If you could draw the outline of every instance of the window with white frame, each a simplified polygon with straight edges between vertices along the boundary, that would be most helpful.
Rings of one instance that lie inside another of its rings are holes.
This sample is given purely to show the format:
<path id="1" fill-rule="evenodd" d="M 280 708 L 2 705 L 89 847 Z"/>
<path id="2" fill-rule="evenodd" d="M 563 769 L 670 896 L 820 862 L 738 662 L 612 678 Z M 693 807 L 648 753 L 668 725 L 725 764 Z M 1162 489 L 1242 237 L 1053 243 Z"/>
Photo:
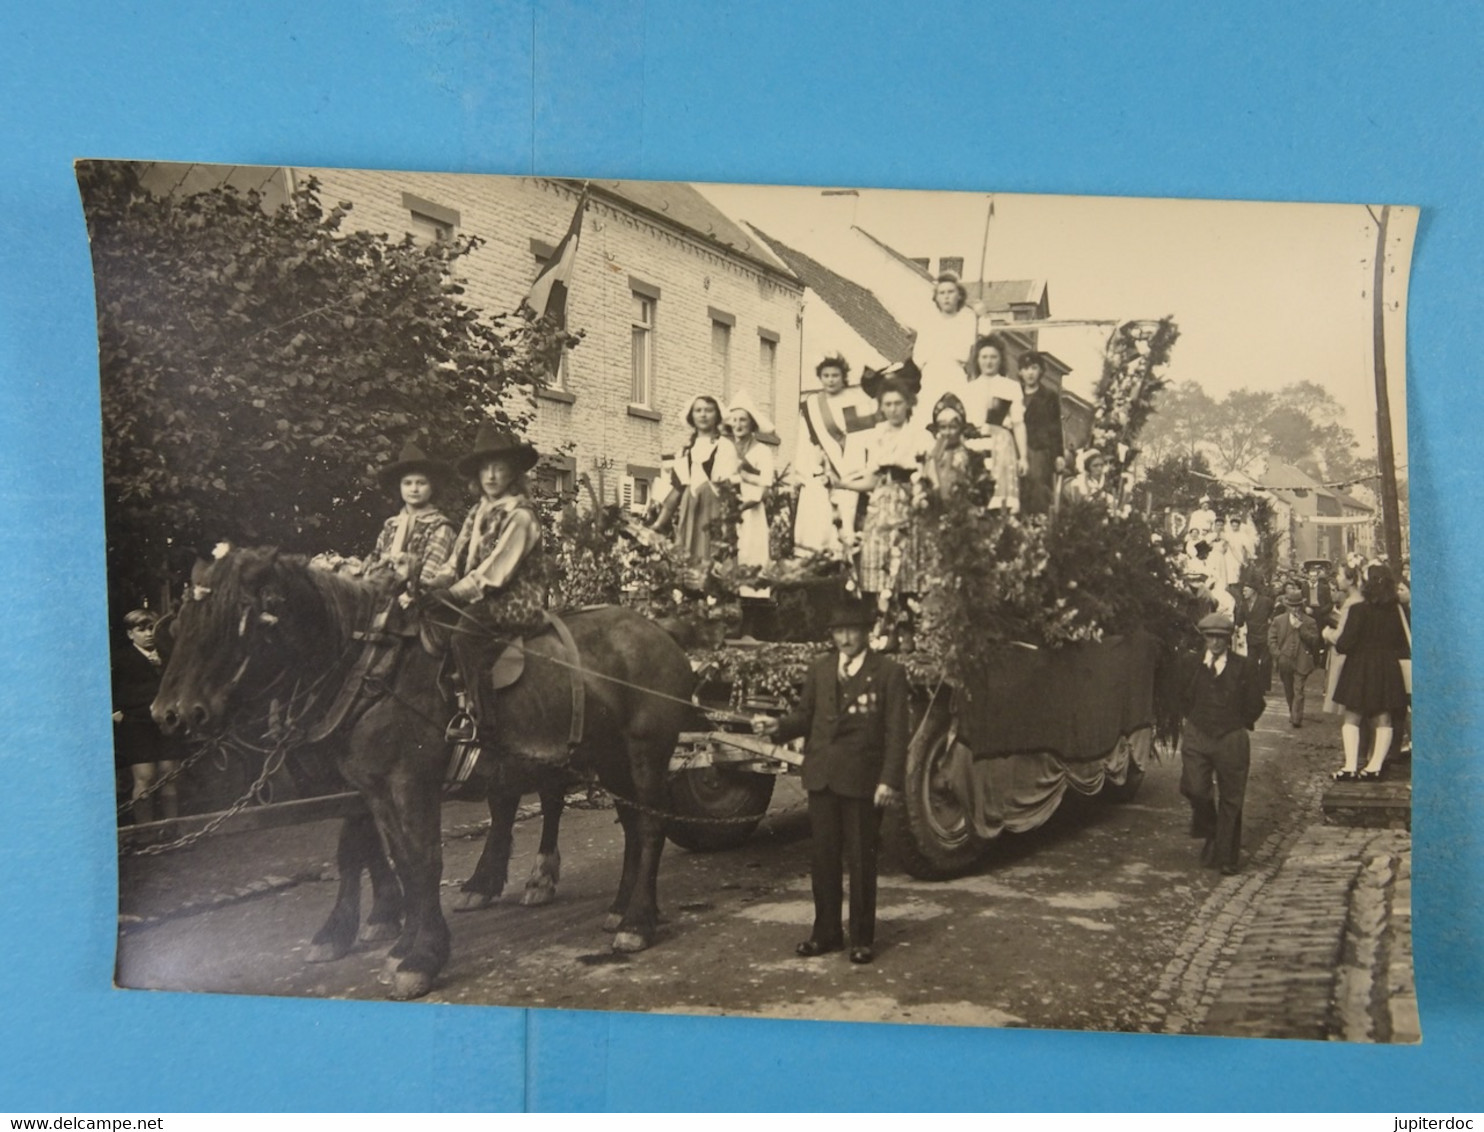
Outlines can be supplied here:
<path id="1" fill-rule="evenodd" d="M 653 409 L 655 401 L 655 342 L 657 295 L 638 290 L 631 290 L 631 404 Z"/>
<path id="2" fill-rule="evenodd" d="M 625 509 L 641 514 L 646 511 L 654 497 L 654 486 L 660 475 L 661 468 L 629 464 L 622 482 L 620 502 Z"/>
<path id="3" fill-rule="evenodd" d="M 777 387 L 778 373 L 778 356 L 780 337 L 776 332 L 759 327 L 759 380 L 764 393 L 764 405 L 768 414 L 776 420 L 778 391 Z"/>
<path id="4" fill-rule="evenodd" d="M 731 367 L 731 337 L 736 318 L 729 313 L 715 308 L 708 308 L 711 321 L 711 337 L 712 389 L 719 389 L 723 404 L 730 402 L 732 394 Z"/>

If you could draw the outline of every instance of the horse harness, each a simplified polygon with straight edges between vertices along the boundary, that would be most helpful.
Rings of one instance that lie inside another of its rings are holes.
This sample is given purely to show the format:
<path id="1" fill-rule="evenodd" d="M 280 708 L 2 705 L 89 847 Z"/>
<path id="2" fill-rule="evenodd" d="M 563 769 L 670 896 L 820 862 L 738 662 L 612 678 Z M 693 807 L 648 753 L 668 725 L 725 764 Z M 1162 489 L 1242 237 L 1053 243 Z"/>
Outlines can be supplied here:
<path id="1" fill-rule="evenodd" d="M 393 694 L 392 686 L 408 646 L 421 636 L 415 625 L 400 630 L 389 624 L 399 611 L 395 601 L 373 616 L 369 627 L 353 632 L 352 640 L 361 642 L 361 648 L 326 706 L 325 711 L 303 735 L 311 743 L 323 742 L 387 694 Z M 567 751 L 573 751 L 581 744 L 586 728 L 586 686 L 582 676 L 582 658 L 565 620 L 548 610 L 542 613 L 568 657 L 562 664 L 571 676 L 571 722 L 567 732 Z M 487 677 L 498 691 L 516 683 L 524 671 L 526 651 L 524 637 L 507 643 Z M 468 779 L 479 756 L 479 746 L 459 744 L 451 755 L 445 780 L 451 786 Z"/>

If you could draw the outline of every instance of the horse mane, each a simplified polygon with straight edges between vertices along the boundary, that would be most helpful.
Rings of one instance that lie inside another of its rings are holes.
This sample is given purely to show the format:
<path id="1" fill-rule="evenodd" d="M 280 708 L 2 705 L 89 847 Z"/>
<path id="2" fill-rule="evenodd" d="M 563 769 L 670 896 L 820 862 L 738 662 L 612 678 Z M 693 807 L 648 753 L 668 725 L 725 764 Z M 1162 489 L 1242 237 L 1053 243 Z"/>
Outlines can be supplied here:
<path id="1" fill-rule="evenodd" d="M 351 576 L 315 566 L 303 555 L 279 555 L 275 561 L 275 573 L 291 605 L 300 611 L 307 601 L 318 607 L 329 622 L 328 627 L 339 641 L 348 642 L 354 632 L 364 629 L 376 608 L 387 600 L 390 594 L 392 577 L 387 574 L 368 579 Z"/>

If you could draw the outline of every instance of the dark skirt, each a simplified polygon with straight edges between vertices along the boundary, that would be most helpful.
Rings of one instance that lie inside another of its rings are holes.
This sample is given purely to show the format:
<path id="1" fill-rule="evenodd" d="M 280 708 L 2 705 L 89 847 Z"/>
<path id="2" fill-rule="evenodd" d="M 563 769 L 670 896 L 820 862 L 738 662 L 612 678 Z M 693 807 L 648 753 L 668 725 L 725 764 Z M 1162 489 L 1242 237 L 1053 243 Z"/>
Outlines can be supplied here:
<path id="1" fill-rule="evenodd" d="M 1367 718 L 1386 713 L 1398 714 L 1407 708 L 1408 699 L 1398 656 L 1390 651 L 1367 650 L 1346 656 L 1333 693 L 1333 700 L 1347 709 Z"/>

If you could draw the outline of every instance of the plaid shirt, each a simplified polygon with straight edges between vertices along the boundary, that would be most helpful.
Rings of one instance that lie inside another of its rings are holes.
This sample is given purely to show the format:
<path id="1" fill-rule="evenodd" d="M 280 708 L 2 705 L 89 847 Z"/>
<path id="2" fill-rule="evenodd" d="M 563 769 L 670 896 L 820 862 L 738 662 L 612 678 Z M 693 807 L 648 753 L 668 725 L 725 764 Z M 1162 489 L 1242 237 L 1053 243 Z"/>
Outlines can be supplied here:
<path id="1" fill-rule="evenodd" d="M 457 535 L 453 523 L 436 508 L 415 516 L 402 553 L 409 560 L 422 559 L 417 581 L 420 586 L 429 586 L 444 567 L 452 553 Z M 386 520 L 366 568 L 389 560 L 402 512 Z"/>

